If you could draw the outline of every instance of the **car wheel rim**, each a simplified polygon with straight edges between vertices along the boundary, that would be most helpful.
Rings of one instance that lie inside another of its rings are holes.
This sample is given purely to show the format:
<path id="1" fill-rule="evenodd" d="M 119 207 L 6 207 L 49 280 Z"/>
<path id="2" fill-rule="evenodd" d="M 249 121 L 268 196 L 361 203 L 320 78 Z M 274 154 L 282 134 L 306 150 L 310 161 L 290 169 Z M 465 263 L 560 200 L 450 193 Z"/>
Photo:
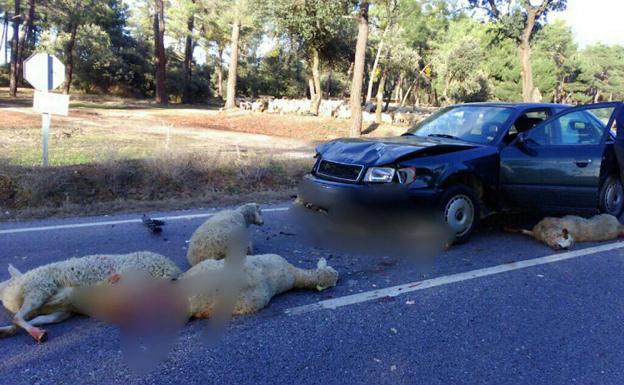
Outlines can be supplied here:
<path id="1" fill-rule="evenodd" d="M 474 206 L 471 199 L 465 195 L 456 195 L 447 204 L 445 209 L 444 216 L 445 223 L 454 231 L 457 237 L 465 235 L 470 229 L 474 221 Z"/>
<path id="2" fill-rule="evenodd" d="M 616 182 L 611 182 L 607 187 L 605 197 L 605 208 L 608 213 L 613 213 L 618 214 L 621 209 L 622 205 L 624 201 L 624 192 L 622 187 L 620 183 Z"/>

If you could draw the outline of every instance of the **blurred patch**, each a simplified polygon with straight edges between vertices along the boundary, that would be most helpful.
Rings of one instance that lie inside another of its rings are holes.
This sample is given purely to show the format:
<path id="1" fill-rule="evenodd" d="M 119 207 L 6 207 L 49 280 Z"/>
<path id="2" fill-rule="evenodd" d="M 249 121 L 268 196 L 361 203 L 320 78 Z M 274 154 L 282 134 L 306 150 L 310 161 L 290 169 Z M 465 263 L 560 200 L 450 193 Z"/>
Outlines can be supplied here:
<path id="1" fill-rule="evenodd" d="M 109 281 L 87 288 L 76 289 L 73 295 L 73 302 L 80 312 L 118 326 L 120 330 L 122 353 L 129 367 L 140 375 L 152 370 L 164 360 L 173 346 L 178 332 L 188 320 L 188 301 L 178 282 L 169 280 L 152 278 L 144 272 L 126 272 L 122 275 L 113 275 Z"/>
<path id="2" fill-rule="evenodd" d="M 423 207 L 412 201 L 403 186 L 392 184 L 373 186 L 368 190 L 341 191 L 335 194 L 319 194 L 305 182 L 301 184 L 297 200 L 288 213 L 295 224 L 297 235 L 313 246 L 344 252 L 380 256 L 392 256 L 409 258 L 415 260 L 430 259 L 448 247 L 453 239 L 452 234 L 442 222 L 434 207 Z"/>
<path id="3" fill-rule="evenodd" d="M 241 291 L 242 276 L 249 236 L 246 231 L 240 231 L 233 236 L 227 248 L 231 251 L 226 258 L 222 269 L 197 274 L 184 279 L 172 280 L 151 277 L 148 273 L 140 271 L 126 271 L 121 274 L 112 274 L 108 280 L 90 287 L 70 289 L 70 301 L 77 312 L 88 315 L 119 327 L 120 331 L 122 353 L 127 364 L 136 373 L 141 375 L 153 370 L 164 360 L 173 347 L 179 331 L 191 317 L 189 299 L 194 296 L 208 296 L 213 301 L 206 305 L 207 326 L 201 340 L 209 344 L 216 343 L 228 325 Z"/>

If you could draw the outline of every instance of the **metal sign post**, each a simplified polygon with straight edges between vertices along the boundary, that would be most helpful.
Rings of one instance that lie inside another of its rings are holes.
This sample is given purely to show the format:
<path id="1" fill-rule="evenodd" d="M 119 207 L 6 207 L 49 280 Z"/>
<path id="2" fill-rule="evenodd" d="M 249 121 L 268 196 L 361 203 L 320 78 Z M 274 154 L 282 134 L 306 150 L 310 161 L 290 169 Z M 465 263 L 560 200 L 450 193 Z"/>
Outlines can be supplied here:
<path id="1" fill-rule="evenodd" d="M 51 121 L 51 114 L 47 113 L 43 113 L 42 116 L 42 165 L 46 168 L 49 164 L 48 150 L 49 136 L 49 132 Z"/>
<path id="2" fill-rule="evenodd" d="M 48 150 L 49 146 L 49 136 L 52 114 L 68 116 L 69 96 L 49 92 L 61 85 L 65 80 L 65 67 L 57 58 L 51 55 L 43 53 L 35 53 L 24 61 L 24 77 L 36 90 L 34 94 L 33 105 L 33 109 L 42 114 L 42 162 L 43 166 L 48 166 L 49 162 Z"/>

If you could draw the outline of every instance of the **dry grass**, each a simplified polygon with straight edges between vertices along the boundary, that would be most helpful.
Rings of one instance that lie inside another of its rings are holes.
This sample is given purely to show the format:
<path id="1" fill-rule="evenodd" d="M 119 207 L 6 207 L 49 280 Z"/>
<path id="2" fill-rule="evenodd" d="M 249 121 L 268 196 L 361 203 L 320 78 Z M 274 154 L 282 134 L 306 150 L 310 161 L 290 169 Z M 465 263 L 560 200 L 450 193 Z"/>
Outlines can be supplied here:
<path id="1" fill-rule="evenodd" d="M 0 200 L 3 210 L 2 216 L 9 218 L 46 215 L 66 212 L 88 214 L 96 213 L 105 208 L 127 210 L 138 204 L 139 208 L 180 208 L 190 204 L 196 205 L 201 202 L 232 203 L 256 193 L 269 197 L 283 196 L 291 193 L 304 173 L 311 168 L 311 159 L 294 160 L 272 159 L 264 157 L 235 158 L 231 156 L 169 155 L 162 156 L 139 160 L 120 159 L 94 164 L 43 168 L 12 165 L 5 161 L 0 162 Z"/>

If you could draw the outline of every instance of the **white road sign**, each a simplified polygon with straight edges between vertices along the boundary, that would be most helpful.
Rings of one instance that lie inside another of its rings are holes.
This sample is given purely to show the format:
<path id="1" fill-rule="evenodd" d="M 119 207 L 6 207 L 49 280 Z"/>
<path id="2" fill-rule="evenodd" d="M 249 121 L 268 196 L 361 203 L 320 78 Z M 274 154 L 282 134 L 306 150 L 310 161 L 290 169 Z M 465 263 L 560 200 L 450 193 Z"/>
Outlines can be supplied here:
<path id="1" fill-rule="evenodd" d="M 68 95 L 55 94 L 50 92 L 65 82 L 65 67 L 62 62 L 52 55 L 44 53 L 35 53 L 24 61 L 24 77 L 36 90 L 34 94 L 33 109 L 42 114 L 42 164 L 48 167 L 48 155 L 49 133 L 52 114 L 63 115 L 68 115 L 69 99 Z"/>
<path id="2" fill-rule="evenodd" d="M 24 78 L 36 89 L 42 91 L 50 91 L 60 86 L 65 80 L 65 65 L 58 59 L 55 56 L 44 53 L 35 53 L 24 61 Z"/>
<path id="3" fill-rule="evenodd" d="M 44 92 L 36 90 L 34 93 L 34 97 L 33 108 L 35 112 L 50 114 L 68 116 L 69 99 L 69 95 L 54 93 Z"/>

